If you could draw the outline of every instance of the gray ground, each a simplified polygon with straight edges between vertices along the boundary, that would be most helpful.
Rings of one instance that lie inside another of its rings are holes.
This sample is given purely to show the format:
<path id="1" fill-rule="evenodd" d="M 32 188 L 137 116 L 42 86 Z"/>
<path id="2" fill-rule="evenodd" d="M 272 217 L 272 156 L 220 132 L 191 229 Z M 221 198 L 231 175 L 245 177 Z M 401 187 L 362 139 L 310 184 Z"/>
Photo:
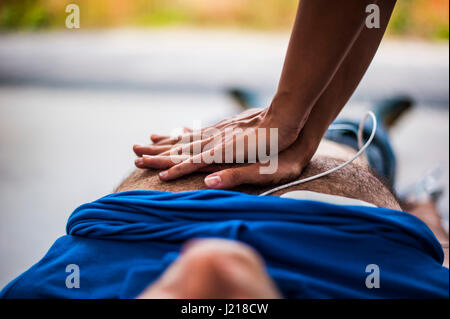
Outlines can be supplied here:
<path id="1" fill-rule="evenodd" d="M 265 106 L 276 87 L 288 38 L 288 34 L 264 34 L 186 30 L 152 31 L 118 30 L 106 32 L 83 32 L 20 34 L 0 34 L 0 287 L 39 260 L 57 237 L 64 234 L 65 223 L 72 210 L 81 204 L 107 194 L 131 171 L 134 157 L 131 151 L 132 143 L 146 143 L 150 132 L 167 133 L 174 127 L 193 124 L 197 119 L 207 123 L 237 111 L 237 107 L 224 93 L 226 88 L 239 86 L 254 90 L 261 96 L 261 104 Z M 442 179 L 448 190 L 449 140 L 448 96 L 449 77 L 448 44 L 433 44 L 389 40 L 384 42 L 373 64 L 348 107 L 344 111 L 344 116 L 357 117 L 370 107 L 372 101 L 398 93 L 410 93 L 418 102 L 418 107 L 400 122 L 392 135 L 399 159 L 399 188 L 403 187 L 423 176 L 428 169 L 440 163 L 445 169 Z M 440 204 L 443 215 L 448 216 L 448 196 Z"/>

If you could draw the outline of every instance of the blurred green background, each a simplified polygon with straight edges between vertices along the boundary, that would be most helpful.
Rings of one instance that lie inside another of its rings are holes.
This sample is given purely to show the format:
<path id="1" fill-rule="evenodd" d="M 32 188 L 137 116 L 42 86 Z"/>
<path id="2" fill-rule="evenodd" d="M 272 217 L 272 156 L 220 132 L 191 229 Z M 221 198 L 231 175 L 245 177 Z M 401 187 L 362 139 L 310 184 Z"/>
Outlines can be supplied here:
<path id="1" fill-rule="evenodd" d="M 162 27 L 178 25 L 208 27 L 223 27 L 246 28 L 269 30 L 285 30 L 291 28 L 295 14 L 298 0 L 146 0 L 79 0 L 75 1 L 53 0 L 1 0 L 0 5 L 0 29 L 5 30 L 25 29 L 32 30 L 47 28 L 63 28 L 66 16 L 65 6 L 70 3 L 77 3 L 81 8 L 81 28 L 136 27 Z M 396 8 L 388 30 L 389 35 L 424 38 L 429 40 L 448 39 L 449 35 L 449 0 L 398 0 Z"/>

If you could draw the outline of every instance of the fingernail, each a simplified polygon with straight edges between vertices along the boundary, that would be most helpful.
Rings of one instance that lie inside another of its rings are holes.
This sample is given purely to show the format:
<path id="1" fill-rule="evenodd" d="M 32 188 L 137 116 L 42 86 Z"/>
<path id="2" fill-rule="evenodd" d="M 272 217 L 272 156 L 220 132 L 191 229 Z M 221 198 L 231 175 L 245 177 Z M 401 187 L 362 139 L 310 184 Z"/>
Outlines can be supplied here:
<path id="1" fill-rule="evenodd" d="M 144 162 L 142 158 L 138 158 L 135 160 L 135 164 L 138 165 L 143 165 L 144 163 Z"/>
<path id="2" fill-rule="evenodd" d="M 148 155 L 144 155 L 141 157 L 149 159 L 154 157 L 149 155 Z"/>
<path id="3" fill-rule="evenodd" d="M 214 188 L 212 187 L 217 187 L 221 182 L 222 181 L 220 177 L 221 176 L 213 176 L 205 178 L 205 184 L 209 187 Z"/>
<path id="4" fill-rule="evenodd" d="M 169 177 L 168 176 L 169 173 L 167 171 L 163 171 L 159 173 L 159 176 L 163 178 Z"/>

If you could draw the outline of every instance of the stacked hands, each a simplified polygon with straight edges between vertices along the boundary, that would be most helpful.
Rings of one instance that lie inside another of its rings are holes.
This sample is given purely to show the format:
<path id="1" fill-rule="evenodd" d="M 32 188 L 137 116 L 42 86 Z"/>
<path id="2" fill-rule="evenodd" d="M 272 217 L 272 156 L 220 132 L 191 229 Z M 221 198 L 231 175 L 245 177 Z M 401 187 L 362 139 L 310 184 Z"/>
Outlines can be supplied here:
<path id="1" fill-rule="evenodd" d="M 365 73 L 377 50 L 385 31 L 396 0 L 375 1 L 380 8 L 380 28 L 370 28 L 366 26 L 368 5 L 373 4 L 373 0 L 330 1 L 326 0 L 301 0 L 277 91 L 269 108 L 248 111 L 205 128 L 194 131 L 187 129 L 180 136 L 174 137 L 154 135 L 150 138 L 154 144 L 146 146 L 134 145 L 134 151 L 137 155 L 136 166 L 142 169 L 148 168 L 161 170 L 159 176 L 162 181 L 170 181 L 195 172 L 206 172 L 211 173 L 205 179 L 205 183 L 209 188 L 228 189 L 243 184 L 265 185 L 287 183 L 297 178 L 315 153 L 325 132 L 352 95 Z"/>
<path id="2" fill-rule="evenodd" d="M 195 172 L 210 173 L 204 180 L 207 187 L 217 189 L 229 189 L 243 184 L 264 185 L 276 184 L 291 181 L 297 178 L 314 154 L 320 142 L 320 138 L 316 139 L 303 138 L 302 127 L 294 125 L 288 128 L 270 112 L 270 108 L 248 110 L 229 119 L 223 120 L 214 125 L 195 131 L 185 128 L 183 134 L 176 136 L 169 136 L 151 135 L 152 144 L 146 146 L 134 145 L 133 149 L 138 157 L 134 164 L 141 169 L 154 169 L 161 170 L 159 176 L 162 181 L 170 181 Z"/>

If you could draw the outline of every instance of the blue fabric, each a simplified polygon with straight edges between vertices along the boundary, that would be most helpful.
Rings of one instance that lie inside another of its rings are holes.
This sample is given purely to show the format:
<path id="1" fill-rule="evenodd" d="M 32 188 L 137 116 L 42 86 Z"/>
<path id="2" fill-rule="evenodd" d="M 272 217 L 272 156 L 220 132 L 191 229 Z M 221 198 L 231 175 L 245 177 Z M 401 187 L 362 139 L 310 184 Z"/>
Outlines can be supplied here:
<path id="1" fill-rule="evenodd" d="M 444 254 L 433 234 L 423 222 L 408 213 L 379 208 L 355 206 L 337 206 L 319 202 L 256 196 L 233 192 L 207 190 L 177 194 L 153 191 L 137 191 L 113 194 L 77 208 L 69 218 L 66 235 L 57 240 L 43 259 L 3 289 L 0 295 L 4 298 L 133 298 L 158 277 L 177 256 L 183 243 L 192 238 L 224 238 L 241 241 L 255 248 L 265 259 L 268 271 L 286 298 L 426 298 L 438 297 L 449 298 L 449 270 L 441 266 Z M 80 289 L 66 289 L 66 267 L 69 263 L 80 266 Z M 377 264 L 380 269 L 380 289 L 368 289 L 364 283 L 368 275 L 365 271 L 368 264 Z"/>

